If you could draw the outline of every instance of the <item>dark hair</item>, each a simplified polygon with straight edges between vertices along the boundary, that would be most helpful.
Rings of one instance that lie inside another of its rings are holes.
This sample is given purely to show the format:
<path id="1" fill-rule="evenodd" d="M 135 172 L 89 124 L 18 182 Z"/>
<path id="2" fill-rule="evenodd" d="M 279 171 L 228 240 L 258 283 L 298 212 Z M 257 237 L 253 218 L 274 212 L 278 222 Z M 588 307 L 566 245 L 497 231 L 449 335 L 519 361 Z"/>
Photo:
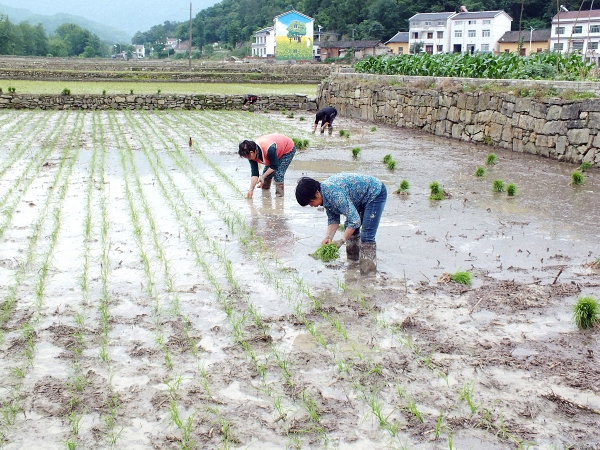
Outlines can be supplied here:
<path id="1" fill-rule="evenodd" d="M 257 144 L 253 141 L 245 140 L 239 144 L 239 148 L 238 153 L 240 157 L 248 157 L 250 153 L 250 151 L 256 151 Z"/>
<path id="2" fill-rule="evenodd" d="M 298 203 L 302 206 L 308 205 L 310 201 L 316 198 L 316 193 L 320 191 L 320 183 L 317 181 L 309 177 L 303 177 L 298 180 L 295 192 L 296 198 Z"/>

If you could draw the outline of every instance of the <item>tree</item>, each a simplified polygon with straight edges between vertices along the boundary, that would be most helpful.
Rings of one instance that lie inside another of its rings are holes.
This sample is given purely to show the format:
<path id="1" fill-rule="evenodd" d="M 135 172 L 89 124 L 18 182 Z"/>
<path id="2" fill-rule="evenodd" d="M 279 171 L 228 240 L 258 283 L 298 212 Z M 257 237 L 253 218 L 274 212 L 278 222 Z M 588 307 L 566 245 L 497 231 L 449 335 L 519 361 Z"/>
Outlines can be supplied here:
<path id="1" fill-rule="evenodd" d="M 96 56 L 96 51 L 94 48 L 94 47 L 88 45 L 84 48 L 84 52 L 80 55 L 83 56 L 85 58 L 92 58 Z"/>
<path id="2" fill-rule="evenodd" d="M 424 47 L 424 43 L 423 41 L 420 41 L 412 43 L 409 48 L 409 53 L 412 54 L 417 54 L 422 52 Z"/>

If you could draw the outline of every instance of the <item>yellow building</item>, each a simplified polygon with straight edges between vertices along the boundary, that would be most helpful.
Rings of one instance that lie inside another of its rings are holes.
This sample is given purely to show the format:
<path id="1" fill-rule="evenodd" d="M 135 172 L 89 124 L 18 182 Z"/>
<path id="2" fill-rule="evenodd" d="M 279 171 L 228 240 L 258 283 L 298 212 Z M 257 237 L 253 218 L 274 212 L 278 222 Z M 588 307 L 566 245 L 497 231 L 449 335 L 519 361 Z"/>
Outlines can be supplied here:
<path id="1" fill-rule="evenodd" d="M 391 49 L 393 54 L 397 55 L 404 54 L 409 54 L 409 32 L 398 32 L 396 35 L 386 42 L 385 41 L 385 46 Z"/>
<path id="2" fill-rule="evenodd" d="M 538 30 L 507 31 L 499 40 L 499 51 L 507 53 L 517 52 L 519 47 L 519 43 L 522 39 L 521 55 L 524 56 L 533 53 L 537 53 L 550 50 L 550 41 L 551 29 L 546 30 Z"/>

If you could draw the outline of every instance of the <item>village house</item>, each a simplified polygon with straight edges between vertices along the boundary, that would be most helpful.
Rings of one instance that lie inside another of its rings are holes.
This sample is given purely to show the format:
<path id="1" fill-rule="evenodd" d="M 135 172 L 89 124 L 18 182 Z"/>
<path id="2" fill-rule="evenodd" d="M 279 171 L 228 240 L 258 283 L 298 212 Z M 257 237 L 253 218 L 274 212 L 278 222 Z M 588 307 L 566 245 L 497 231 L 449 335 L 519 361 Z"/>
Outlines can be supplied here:
<path id="1" fill-rule="evenodd" d="M 409 54 L 409 32 L 399 32 L 384 44 L 391 50 L 391 53 L 398 55 L 405 54 Z"/>
<path id="2" fill-rule="evenodd" d="M 268 57 L 274 57 L 275 53 L 275 38 L 274 27 L 267 27 L 257 31 L 254 35 L 255 41 L 252 45 L 252 56 L 255 57 L 267 58 Z"/>
<path id="3" fill-rule="evenodd" d="M 520 53 L 521 56 L 525 56 L 534 53 L 538 53 L 549 50 L 550 46 L 550 41 L 551 29 L 541 30 L 529 29 L 531 30 L 513 31 L 507 31 L 499 40 L 499 52 L 509 53 L 518 52 L 519 50 L 519 44 L 522 42 Z"/>
<path id="4" fill-rule="evenodd" d="M 449 51 L 455 53 L 463 53 L 488 52 L 499 53 L 499 40 L 506 32 L 511 30 L 511 25 L 512 19 L 505 11 L 490 11 L 468 12 L 461 7 L 462 11 L 449 18 L 450 28 L 450 36 Z"/>
<path id="5" fill-rule="evenodd" d="M 586 11 L 561 11 L 553 17 L 550 41 L 550 46 L 551 50 L 564 53 L 569 52 L 581 52 L 591 62 L 600 66 L 600 52 L 598 54 L 600 38 L 600 10 L 588 10 Z"/>
<path id="6" fill-rule="evenodd" d="M 361 59 L 367 56 L 376 56 L 390 54 L 391 52 L 390 48 L 383 44 L 378 40 L 355 40 L 353 41 L 330 41 L 321 43 L 321 60 L 323 61 L 328 58 L 342 58 L 349 52 L 351 52 L 351 57 L 355 59 Z"/>
<path id="7" fill-rule="evenodd" d="M 422 44 L 422 50 L 427 53 L 432 54 L 442 53 L 450 51 L 450 34 L 448 28 L 450 18 L 457 14 L 453 12 L 442 12 L 440 13 L 419 13 L 413 16 L 409 20 L 409 36 L 408 47 L 410 48 L 417 43 Z"/>

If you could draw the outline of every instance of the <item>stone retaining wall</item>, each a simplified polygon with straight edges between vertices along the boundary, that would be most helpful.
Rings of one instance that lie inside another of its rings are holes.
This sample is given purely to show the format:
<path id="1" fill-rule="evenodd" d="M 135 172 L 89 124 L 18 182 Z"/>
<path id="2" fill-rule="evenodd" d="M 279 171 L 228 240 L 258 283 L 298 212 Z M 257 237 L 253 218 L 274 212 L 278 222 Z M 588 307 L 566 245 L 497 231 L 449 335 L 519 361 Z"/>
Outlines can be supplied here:
<path id="1" fill-rule="evenodd" d="M 151 109 L 158 109 L 162 110 L 171 109 L 206 109 L 217 110 L 224 109 L 229 110 L 242 109 L 244 95 L 162 95 L 158 94 L 144 95 L 52 95 L 30 94 L 0 94 L 0 109 L 32 109 L 53 110 L 76 109 L 112 109 L 116 110 Z M 299 110 L 316 111 L 317 107 L 316 100 L 300 94 L 294 95 L 274 95 L 260 96 L 258 100 L 252 107 L 257 110 Z"/>
<path id="2" fill-rule="evenodd" d="M 337 108 L 340 116 L 367 120 L 422 130 L 436 135 L 499 146 L 517 152 L 524 152 L 575 163 L 588 162 L 600 168 L 600 99 L 573 100 L 569 101 L 558 98 L 537 99 L 528 97 L 523 98 L 507 92 L 463 91 L 464 79 L 459 84 L 443 78 L 437 85 L 429 79 L 413 79 L 412 85 L 399 81 L 399 77 L 356 74 L 339 74 L 331 77 L 319 86 L 318 97 L 319 108 L 329 104 Z M 487 80 L 488 85 L 494 81 Z"/>

